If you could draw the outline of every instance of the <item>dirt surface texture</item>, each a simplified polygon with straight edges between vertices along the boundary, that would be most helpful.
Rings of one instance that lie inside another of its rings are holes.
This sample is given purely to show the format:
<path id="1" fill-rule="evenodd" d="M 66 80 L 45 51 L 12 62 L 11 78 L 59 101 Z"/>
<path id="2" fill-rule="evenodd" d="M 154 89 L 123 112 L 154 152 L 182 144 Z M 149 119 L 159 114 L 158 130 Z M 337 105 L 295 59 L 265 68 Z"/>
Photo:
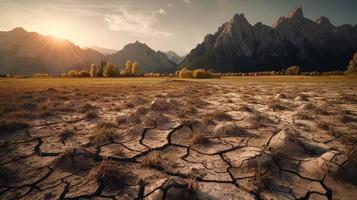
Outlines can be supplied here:
<path id="1" fill-rule="evenodd" d="M 0 199 L 121 199 L 174 200 L 197 199 L 203 200 L 272 199 L 356 199 L 357 195 L 357 83 L 275 83 L 207 81 L 169 80 L 162 79 L 158 81 L 148 81 L 132 84 L 67 85 L 55 87 L 31 87 L 1 88 L 0 157 Z"/>

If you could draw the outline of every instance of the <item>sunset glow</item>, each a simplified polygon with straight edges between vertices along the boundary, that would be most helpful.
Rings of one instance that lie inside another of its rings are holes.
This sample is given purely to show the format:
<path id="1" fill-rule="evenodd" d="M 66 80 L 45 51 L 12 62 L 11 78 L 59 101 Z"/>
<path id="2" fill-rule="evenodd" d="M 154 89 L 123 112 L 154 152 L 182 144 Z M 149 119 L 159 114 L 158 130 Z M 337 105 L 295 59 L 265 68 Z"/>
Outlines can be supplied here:
<path id="1" fill-rule="evenodd" d="M 19 25 L 29 31 L 34 31 L 44 35 L 52 35 L 58 38 L 67 39 L 82 47 L 97 46 L 118 50 L 127 44 L 137 40 L 146 44 L 156 50 L 173 50 L 180 55 L 185 55 L 200 42 L 207 33 L 214 33 L 217 27 L 237 13 L 244 13 L 251 25 L 260 21 L 269 26 L 281 16 L 285 16 L 289 10 L 301 3 L 304 8 L 304 15 L 312 19 L 319 16 L 325 16 L 329 18 L 333 24 L 338 25 L 347 23 L 352 24 L 357 17 L 355 10 L 357 1 L 344 1 L 344 3 L 328 0 L 328 2 L 321 0 L 312 1 L 282 0 L 271 0 L 268 4 L 262 0 L 253 1 L 235 0 L 155 0 L 151 1 L 143 0 L 134 1 L 130 0 L 109 0 L 105 1 L 85 0 L 70 1 L 66 0 L 55 0 L 51 1 L 35 0 L 28 1 L 22 0 L 1 0 L 0 5 L 2 11 L 0 15 L 0 30 L 11 30 Z"/>

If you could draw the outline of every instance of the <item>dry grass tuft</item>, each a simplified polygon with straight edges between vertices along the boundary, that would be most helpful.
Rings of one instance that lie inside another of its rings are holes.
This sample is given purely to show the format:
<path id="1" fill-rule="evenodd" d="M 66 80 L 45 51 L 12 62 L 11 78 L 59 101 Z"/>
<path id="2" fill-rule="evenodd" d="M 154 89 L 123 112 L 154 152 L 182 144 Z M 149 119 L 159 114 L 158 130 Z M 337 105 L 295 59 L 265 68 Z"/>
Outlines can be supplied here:
<path id="1" fill-rule="evenodd" d="M 250 124 L 250 128 L 254 129 L 258 129 L 264 125 L 264 124 L 272 122 L 271 121 L 271 120 L 267 118 L 257 114 L 255 114 L 248 117 L 246 121 Z"/>
<path id="2" fill-rule="evenodd" d="M 88 103 L 84 104 L 80 109 L 80 112 L 83 113 L 84 113 L 95 110 L 97 107 L 94 106 Z"/>
<path id="3" fill-rule="evenodd" d="M 270 102 L 269 103 L 269 107 L 274 111 L 276 111 L 287 110 L 288 108 L 284 103 L 278 100 L 274 100 Z"/>
<path id="4" fill-rule="evenodd" d="M 209 142 L 209 140 L 205 134 L 200 132 L 201 131 L 196 130 L 198 131 L 193 132 L 191 135 L 191 142 L 193 145 L 198 144 L 208 144 Z"/>
<path id="5" fill-rule="evenodd" d="M 233 120 L 232 116 L 226 113 L 227 112 L 220 111 L 216 111 L 218 112 L 212 112 L 208 113 L 203 116 L 203 120 L 208 121 L 212 121 L 216 120 L 221 121 L 231 121 Z"/>
<path id="6" fill-rule="evenodd" d="M 59 135 L 60 138 L 60 140 L 63 144 L 66 140 L 66 139 L 70 138 L 74 133 L 75 132 L 71 129 L 67 128 Z"/>
<path id="7" fill-rule="evenodd" d="M 319 121 L 317 125 L 318 127 L 324 130 L 330 130 L 332 126 L 333 125 L 329 122 L 323 121 Z"/>
<path id="8" fill-rule="evenodd" d="M 254 170 L 254 181 L 253 179 L 254 185 L 258 186 L 257 187 L 257 191 L 254 191 L 259 194 L 262 190 L 269 188 L 270 182 L 270 176 L 271 174 L 269 170 L 266 170 L 262 168 L 259 167 Z"/>
<path id="9" fill-rule="evenodd" d="M 343 114 L 341 117 L 341 122 L 346 123 L 356 122 L 357 120 L 357 118 L 355 118 L 347 114 Z"/>
<path id="10" fill-rule="evenodd" d="M 298 118 L 296 119 L 307 120 L 312 120 L 313 118 L 312 113 L 305 111 L 301 111 L 297 112 L 295 115 L 294 113 L 294 117 Z"/>
<path id="11" fill-rule="evenodd" d="M 190 178 L 187 182 L 187 186 L 186 184 L 188 192 L 192 195 L 196 195 L 195 194 L 198 189 L 198 184 L 196 180 L 196 177 L 194 177 Z"/>
<path id="12" fill-rule="evenodd" d="M 161 164 L 163 159 L 159 152 L 154 151 L 152 152 L 151 152 L 145 157 L 141 163 L 141 166 L 145 167 L 149 167 L 154 168 L 160 167 Z"/>
<path id="13" fill-rule="evenodd" d="M 126 121 L 126 117 L 124 116 L 118 116 L 116 119 L 117 124 L 120 125 Z"/>
<path id="14" fill-rule="evenodd" d="M 109 142 L 111 139 L 112 133 L 113 135 L 113 130 L 114 124 L 110 123 L 103 122 L 99 122 L 94 130 L 93 135 L 94 133 L 94 141 L 99 142 Z"/>
<path id="15" fill-rule="evenodd" d="M 251 109 L 248 105 L 244 104 L 245 105 L 241 105 L 238 109 L 238 110 L 248 112 L 253 112 L 252 107 Z"/>
<path id="16" fill-rule="evenodd" d="M 98 117 L 97 112 L 95 111 L 88 111 L 90 112 L 86 112 L 85 117 L 86 120 L 89 121 L 94 119 Z"/>
<path id="17" fill-rule="evenodd" d="M 120 172 L 117 167 L 113 164 L 106 158 L 104 158 L 94 169 L 94 174 L 98 183 L 104 184 L 105 187 L 109 189 L 121 189 L 127 186 L 127 184 L 128 176 Z"/>

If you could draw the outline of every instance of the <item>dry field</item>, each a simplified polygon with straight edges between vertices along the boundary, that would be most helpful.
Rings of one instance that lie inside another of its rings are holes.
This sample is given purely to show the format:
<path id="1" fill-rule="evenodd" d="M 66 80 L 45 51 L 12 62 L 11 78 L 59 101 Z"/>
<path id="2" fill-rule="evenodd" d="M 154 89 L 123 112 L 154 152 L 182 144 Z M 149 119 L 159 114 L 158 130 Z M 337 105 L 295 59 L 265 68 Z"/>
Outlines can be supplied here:
<path id="1" fill-rule="evenodd" d="M 0 199 L 143 199 L 154 200 L 215 199 L 219 200 L 256 199 L 357 199 L 357 80 L 343 77 L 282 77 L 255 77 L 225 78 L 213 80 L 181 80 L 161 78 L 82 79 L 36 78 L 12 79 L 0 79 Z"/>

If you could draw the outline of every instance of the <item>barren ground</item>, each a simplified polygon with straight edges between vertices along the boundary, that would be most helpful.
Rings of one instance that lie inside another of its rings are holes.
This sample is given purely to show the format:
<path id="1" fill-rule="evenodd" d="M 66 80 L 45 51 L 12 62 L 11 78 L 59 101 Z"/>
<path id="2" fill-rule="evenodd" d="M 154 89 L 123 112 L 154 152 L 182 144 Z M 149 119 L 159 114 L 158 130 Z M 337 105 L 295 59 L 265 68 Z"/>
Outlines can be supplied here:
<path id="1" fill-rule="evenodd" d="M 357 193 L 357 80 L 336 77 L 276 77 L 260 78 L 252 77 L 199 81 L 149 78 L 117 79 L 0 79 L 0 199 L 178 199 L 218 199 L 356 199 Z"/>

